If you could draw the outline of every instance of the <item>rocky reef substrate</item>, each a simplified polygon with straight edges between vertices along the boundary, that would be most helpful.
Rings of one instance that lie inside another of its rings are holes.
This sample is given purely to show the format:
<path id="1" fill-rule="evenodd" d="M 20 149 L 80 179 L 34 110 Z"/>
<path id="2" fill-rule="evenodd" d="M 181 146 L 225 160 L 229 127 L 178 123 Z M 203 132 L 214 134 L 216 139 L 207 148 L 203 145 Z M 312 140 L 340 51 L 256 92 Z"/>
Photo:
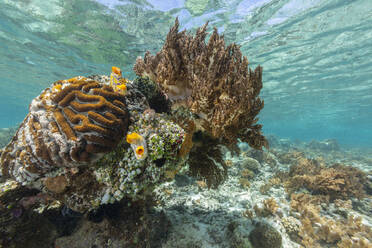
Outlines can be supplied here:
<path id="1" fill-rule="evenodd" d="M 178 32 L 179 23 L 177 19 L 167 36 L 163 48 L 153 56 L 148 51 L 143 58 L 138 58 L 133 68 L 138 77 L 133 80 L 123 79 L 121 69 L 113 66 L 110 78 L 104 75 L 80 76 L 53 83 L 31 102 L 29 112 L 7 145 L 1 150 L 0 165 L 0 247 L 11 247 L 187 247 L 243 247 L 266 248 L 295 247 L 371 247 L 371 158 L 361 152 L 344 150 L 333 140 L 292 143 L 274 136 L 264 137 L 257 116 L 264 105 L 259 96 L 262 85 L 262 67 L 248 68 L 248 61 L 236 44 L 226 45 L 216 28 L 206 43 L 207 24 L 198 29 L 194 36 L 184 31 Z M 3 130 L 2 140 L 6 140 L 12 130 Z"/>
<path id="2" fill-rule="evenodd" d="M 27 190 L 12 180 L 2 184 L 1 203 L 1 225 L 0 236 L 3 247 L 81 247 L 225 247 L 371 247 L 372 236 L 371 199 L 372 179 L 370 170 L 372 163 L 372 158 L 361 151 L 339 148 L 332 151 L 314 148 L 314 141 L 310 143 L 295 144 L 287 140 L 284 145 L 276 144 L 268 151 L 257 151 L 249 148 L 243 143 L 239 144 L 241 150 L 236 156 L 228 152 L 224 154 L 224 158 L 229 167 L 228 177 L 224 183 L 215 189 L 208 189 L 206 182 L 191 176 L 187 169 L 180 171 L 171 181 L 160 184 L 154 190 L 153 196 L 145 201 L 133 201 L 126 198 L 114 204 L 106 204 L 95 210 L 84 214 L 77 213 L 55 201 L 50 201 L 40 196 L 37 191 Z M 32 232 L 37 226 L 38 236 Z"/>

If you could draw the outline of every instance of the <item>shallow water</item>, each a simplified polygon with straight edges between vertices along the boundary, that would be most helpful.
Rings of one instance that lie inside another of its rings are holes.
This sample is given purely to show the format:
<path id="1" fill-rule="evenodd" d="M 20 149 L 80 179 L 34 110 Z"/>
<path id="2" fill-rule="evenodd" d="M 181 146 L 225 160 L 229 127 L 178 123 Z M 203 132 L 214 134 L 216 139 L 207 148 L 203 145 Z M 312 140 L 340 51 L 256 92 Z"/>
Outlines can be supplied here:
<path id="1" fill-rule="evenodd" d="M 260 116 L 264 132 L 294 139 L 304 140 L 334 138 L 344 145 L 372 147 L 372 133 L 370 129 L 372 118 L 372 3 L 368 0 L 351 1 L 331 0 L 281 0 L 189 1 L 138 0 L 134 1 L 100 0 L 47 1 L 35 0 L 11 1 L 0 1 L 0 92 L 0 127 L 9 127 L 21 122 L 26 114 L 29 102 L 53 81 L 79 75 L 108 74 L 112 65 L 123 67 L 126 77 L 134 78 L 131 69 L 137 56 L 143 55 L 146 50 L 158 51 L 176 15 L 180 18 L 181 28 L 194 29 L 207 21 L 225 35 L 227 43 L 237 42 L 253 67 L 260 64 L 264 67 L 263 79 L 264 85 L 261 95 L 265 102 L 265 107 Z"/>
<path id="2" fill-rule="evenodd" d="M 157 0 L 2 0 L 0 8 L 0 148 L 7 144 L 28 112 L 28 104 L 54 81 L 81 75 L 110 74 L 112 65 L 123 69 L 124 77 L 134 80 L 133 63 L 148 50 L 154 55 L 160 49 L 170 28 L 178 16 L 181 30 L 186 29 L 192 32 L 209 20 L 208 32 L 215 26 L 228 43 L 237 42 L 252 67 L 263 66 L 263 88 L 260 96 L 266 103 L 259 116 L 264 133 L 270 144 L 270 149 L 254 150 L 246 143 L 238 142 L 239 153 L 232 153 L 216 142 L 198 133 L 181 145 L 180 141 L 192 131 L 171 123 L 167 117 L 153 113 L 140 103 L 137 93 L 145 82 L 129 82 L 125 100 L 131 116 L 129 130 L 138 130 L 145 159 L 138 161 L 137 144 L 128 141 L 117 144 L 97 163 L 76 163 L 83 151 L 65 153 L 67 133 L 62 129 L 62 139 L 52 130 L 43 130 L 45 146 L 40 148 L 39 132 L 33 133 L 45 116 L 21 130 L 6 149 L 0 149 L 0 246 L 5 247 L 151 247 L 173 248 L 282 247 L 372 247 L 372 0 L 176 0 L 171 1 Z M 44 160 L 51 146 L 57 159 L 76 156 L 66 164 L 50 163 Z M 86 146 L 86 136 L 79 136 L 74 146 Z M 187 161 L 181 154 L 184 143 L 194 147 L 186 152 Z M 111 137 L 98 135 L 98 141 L 112 143 Z M 35 178 L 27 178 L 33 169 L 44 166 L 45 171 L 36 169 Z M 107 83 L 109 78 L 97 76 L 95 80 Z M 156 92 L 161 103 L 167 102 Z"/>

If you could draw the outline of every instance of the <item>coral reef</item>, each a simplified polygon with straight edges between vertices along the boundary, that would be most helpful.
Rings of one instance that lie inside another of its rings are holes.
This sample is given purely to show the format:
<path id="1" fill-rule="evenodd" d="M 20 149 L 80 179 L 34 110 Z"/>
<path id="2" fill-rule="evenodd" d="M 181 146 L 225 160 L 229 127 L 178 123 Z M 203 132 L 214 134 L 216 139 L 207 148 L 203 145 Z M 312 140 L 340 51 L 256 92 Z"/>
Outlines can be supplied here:
<path id="1" fill-rule="evenodd" d="M 231 247 L 242 248 L 252 248 L 252 246 L 249 239 L 249 235 L 247 235 L 247 233 L 246 229 L 243 224 L 236 222 L 238 221 L 234 221 L 230 223 L 229 224 L 227 227 L 228 236 L 231 241 Z"/>
<path id="2" fill-rule="evenodd" d="M 134 202 L 125 200 L 120 203 L 103 206 L 95 212 L 90 214 L 88 218 L 81 221 L 75 231 L 72 235 L 59 237 L 55 241 L 55 247 L 65 248 L 76 247 L 98 247 L 96 248 L 111 247 L 115 248 L 124 247 L 160 247 L 168 235 L 170 225 L 169 221 L 163 212 L 152 209 L 145 202 Z"/>
<path id="3" fill-rule="evenodd" d="M 346 248 L 371 247 L 371 200 L 367 197 L 363 199 L 338 197 L 334 199 L 328 194 L 320 193 L 301 187 L 294 193 L 285 191 L 285 182 L 296 176 L 307 175 L 307 171 L 301 168 L 302 165 L 317 176 L 323 168 L 332 168 L 322 159 L 309 159 L 301 156 L 287 164 L 278 163 L 277 167 L 272 167 L 268 162 L 270 157 L 276 161 L 282 151 L 258 153 L 249 151 L 245 155 L 237 156 L 231 153 L 223 153 L 225 163 L 229 168 L 223 187 L 216 190 L 207 190 L 207 182 L 190 177 L 186 167 L 182 166 L 183 158 L 179 157 L 179 152 L 171 149 L 172 145 L 162 145 L 158 143 L 148 146 L 148 156 L 143 160 L 137 159 L 132 148 L 124 138 L 113 151 L 106 154 L 94 165 L 88 167 L 70 168 L 69 172 L 54 175 L 56 181 L 48 182 L 49 189 L 58 192 L 66 186 L 62 174 L 67 180 L 68 184 L 63 193 L 52 193 L 56 198 L 73 206 L 87 209 L 91 209 L 95 199 L 97 205 L 93 211 L 80 215 L 60 205 L 55 209 L 51 209 L 54 200 L 37 190 L 23 187 L 13 181 L 0 185 L 5 194 L 0 193 L 0 243 L 5 247 L 49 247 L 53 246 L 64 247 L 152 247 L 214 247 L 218 248 L 255 247 L 281 247 L 274 240 L 281 240 L 281 246 L 286 248 L 311 247 Z M 131 97 L 127 103 L 132 112 L 128 133 L 137 132 L 150 144 L 149 135 L 156 133 L 164 137 L 175 137 L 167 140 L 177 140 L 178 133 L 186 134 L 186 130 L 175 124 L 167 114 L 144 110 L 148 107 L 136 88 L 129 81 L 127 95 Z M 260 162 L 259 171 L 251 178 L 252 172 L 241 166 L 242 159 L 253 153 Z M 260 186 L 266 183 L 270 185 L 269 197 L 260 193 Z M 249 179 L 251 186 L 244 189 L 238 182 L 242 176 Z M 168 154 L 173 160 L 155 159 Z M 149 171 L 162 175 L 153 180 Z M 159 170 L 151 168 L 147 171 L 146 166 L 160 166 Z M 121 191 L 122 185 L 135 185 Z M 260 234 L 256 226 L 265 225 Z M 109 81 L 104 78 L 95 77 L 95 80 Z M 196 146 L 201 141 L 194 139 Z M 143 171 L 136 175 L 137 168 Z M 163 147 L 158 150 L 150 147 Z M 302 150 L 296 151 L 304 155 Z M 36 228 L 38 233 L 32 234 Z M 183 145 L 177 144 L 176 149 Z M 108 204 L 102 204 L 104 199 Z M 172 130 L 169 134 L 166 129 Z"/>
<path id="4" fill-rule="evenodd" d="M 218 141 L 201 132 L 197 132 L 193 137 L 193 146 L 189 154 L 189 168 L 192 176 L 205 180 L 209 188 L 215 188 L 226 179 L 227 175 L 227 169 L 228 169 L 220 149 Z"/>
<path id="5" fill-rule="evenodd" d="M 325 217 L 320 214 L 320 208 L 318 202 L 323 199 L 317 197 L 312 200 L 313 196 L 304 194 L 300 195 L 292 195 L 292 199 L 291 206 L 293 211 L 300 212 L 301 215 L 300 220 L 302 224 L 298 233 L 302 240 L 302 244 L 306 247 L 322 247 L 326 244 L 335 244 L 339 247 L 371 247 L 372 234 L 372 230 L 370 226 L 367 226 L 362 223 L 362 218 L 350 215 L 345 218 L 342 217 L 338 219 Z"/>
<path id="6" fill-rule="evenodd" d="M 146 192 L 150 193 L 154 185 L 162 181 L 166 181 L 169 174 L 176 170 L 183 164 L 184 160 L 178 158 L 177 154 L 182 145 L 184 137 L 184 132 L 182 128 L 170 121 L 160 114 L 152 112 L 146 112 L 142 114 L 133 112 L 131 116 L 132 122 L 128 129 L 130 133 L 136 132 L 144 134 L 142 138 L 147 142 L 148 155 L 145 159 L 139 160 L 135 157 L 134 152 L 128 144 L 124 142 L 117 147 L 113 152 L 106 155 L 97 163 L 95 174 L 98 181 L 104 184 L 107 189 L 101 203 L 105 203 L 119 201 L 125 196 L 134 199 L 146 197 Z"/>
<path id="7" fill-rule="evenodd" d="M 140 77 L 138 77 L 133 80 L 133 84 L 146 98 L 151 109 L 153 109 L 158 113 L 170 113 L 171 107 L 170 101 L 167 100 L 165 94 L 163 94 L 159 87 L 156 83 L 152 81 L 148 78 Z"/>
<path id="8" fill-rule="evenodd" d="M 353 197 L 362 198 L 366 196 L 366 190 L 365 190 L 368 180 L 366 174 L 357 168 L 339 164 L 335 164 L 330 167 L 325 167 L 325 165 L 315 160 L 301 158 L 297 165 L 293 165 L 290 170 L 288 180 L 284 183 L 289 192 L 293 192 L 301 188 L 305 188 L 309 190 L 314 194 L 328 195 L 332 199 L 338 199 L 336 198 L 346 199 Z"/>
<path id="9" fill-rule="evenodd" d="M 71 168 L 95 162 L 106 153 L 114 149 L 126 131 L 128 124 L 128 113 L 123 95 L 113 92 L 112 88 L 90 79 L 82 77 L 78 77 L 56 82 L 49 88 L 45 90 L 31 102 L 28 114 L 10 143 L 3 152 L 0 161 L 2 168 L 2 176 L 11 177 L 24 184 L 29 184 L 46 174 L 60 168 Z"/>
<path id="10" fill-rule="evenodd" d="M 37 190 L 24 187 L 14 181 L 9 181 L 0 184 L 0 247 L 16 247 L 45 248 L 54 247 L 54 241 L 58 236 L 71 234 L 77 224 L 78 218 L 72 218 L 66 215 L 61 215 L 61 205 L 56 201 L 52 201 L 44 196 L 40 195 Z M 49 201 L 48 207 L 44 204 Z"/>
<path id="11" fill-rule="evenodd" d="M 287 216 L 289 217 L 285 217 L 281 218 L 281 223 L 285 229 L 287 234 L 288 234 L 291 239 L 298 243 L 301 243 L 301 238 L 300 240 L 299 234 L 301 226 L 301 222 L 292 216 Z"/>
<path id="12" fill-rule="evenodd" d="M 186 106 L 196 116 L 197 130 L 202 130 L 206 132 L 213 138 L 221 139 L 225 144 L 236 144 L 238 138 L 249 143 L 249 145 L 257 149 L 267 146 L 267 142 L 260 132 L 262 125 L 256 124 L 257 120 L 256 116 L 263 107 L 263 103 L 258 96 L 262 87 L 262 68 L 258 67 L 253 71 L 248 69 L 248 61 L 246 57 L 242 57 L 241 51 L 235 43 L 226 47 L 223 37 L 219 36 L 216 28 L 207 43 L 205 43 L 207 24 L 198 29 L 194 37 L 187 34 L 186 31 L 178 32 L 179 23 L 177 18 L 175 24 L 168 33 L 163 49 L 154 56 L 147 52 L 143 58 L 138 58 L 134 67 L 136 74 L 143 77 L 148 77 L 159 85 L 161 89 L 172 102 L 172 107 Z"/>
<path id="13" fill-rule="evenodd" d="M 249 235 L 250 240 L 254 248 L 281 248 L 282 246 L 282 239 L 281 235 L 276 229 L 269 225 L 265 223 L 261 222 L 259 222 Z"/>
<path id="14" fill-rule="evenodd" d="M 80 77 L 56 82 L 49 88 L 43 91 L 41 95 L 34 99 L 30 106 L 30 112 L 11 142 L 5 149 L 1 157 L 1 164 L 4 177 L 11 177 L 22 184 L 31 188 L 35 188 L 62 202 L 72 209 L 79 212 L 98 208 L 101 204 L 112 203 L 126 197 L 134 200 L 146 198 L 157 183 L 168 180 L 169 176 L 176 173 L 184 162 L 186 158 L 178 156 L 185 139 L 185 133 L 183 129 L 172 121 L 168 114 L 160 114 L 150 109 L 145 96 L 136 88 L 137 84 L 127 81 L 126 86 L 127 91 L 125 95 L 109 86 L 109 78 L 104 76 L 93 76 L 88 78 Z M 130 138 L 135 132 L 139 138 Z M 129 136 L 125 139 L 128 130 Z"/>
<path id="15" fill-rule="evenodd" d="M 267 198 L 262 201 L 262 208 L 261 208 L 257 205 L 254 206 L 254 211 L 256 215 L 257 216 L 262 217 L 266 217 L 271 215 L 273 216 L 277 214 L 279 207 L 279 206 L 275 199 L 273 198 Z"/>

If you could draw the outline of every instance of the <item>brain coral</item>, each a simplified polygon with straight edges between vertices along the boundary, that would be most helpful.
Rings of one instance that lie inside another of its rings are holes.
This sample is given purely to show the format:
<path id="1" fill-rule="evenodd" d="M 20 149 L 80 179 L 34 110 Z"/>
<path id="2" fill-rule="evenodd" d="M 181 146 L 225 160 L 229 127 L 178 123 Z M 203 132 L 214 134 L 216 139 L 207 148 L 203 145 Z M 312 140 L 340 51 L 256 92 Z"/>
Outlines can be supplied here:
<path id="1" fill-rule="evenodd" d="M 101 158 L 103 154 L 113 150 L 126 133 L 128 125 L 128 113 L 124 95 L 113 91 L 112 87 L 100 83 L 94 80 L 82 77 L 78 77 L 67 80 L 57 81 L 51 87 L 46 89 L 31 102 L 28 114 L 15 135 L 2 154 L 0 160 L 2 168 L 2 176 L 11 177 L 22 183 L 27 184 L 55 169 L 66 167 L 75 167 L 94 162 Z"/>

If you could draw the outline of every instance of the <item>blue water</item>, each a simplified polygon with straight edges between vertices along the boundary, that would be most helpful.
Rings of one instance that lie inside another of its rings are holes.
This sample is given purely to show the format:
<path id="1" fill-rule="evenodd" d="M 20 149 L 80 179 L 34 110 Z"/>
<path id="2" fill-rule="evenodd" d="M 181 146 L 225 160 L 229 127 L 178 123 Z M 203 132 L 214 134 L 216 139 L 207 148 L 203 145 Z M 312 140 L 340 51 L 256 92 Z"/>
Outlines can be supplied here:
<path id="1" fill-rule="evenodd" d="M 134 0 L 130 1 L 108 0 L 73 0 L 69 1 L 55 0 L 27 0 L 17 1 L 5 0 L 0 3 L 0 127 L 14 126 L 21 122 L 27 113 L 29 102 L 53 81 L 79 75 L 108 74 L 112 65 L 123 67 L 125 76 L 133 78 L 132 67 L 137 56 L 142 56 L 147 49 L 154 53 L 160 49 L 167 33 L 177 15 L 182 27 L 192 30 L 208 21 L 225 35 L 226 43 L 237 42 L 253 67 L 260 64 L 264 67 L 263 81 L 264 85 L 261 95 L 265 102 L 265 107 L 259 116 L 265 133 L 293 139 L 305 140 L 334 138 L 344 145 L 372 147 L 372 0 L 343 1 L 339 0 L 235 0 L 231 1 L 185 0 L 166 1 L 162 0 Z"/>

